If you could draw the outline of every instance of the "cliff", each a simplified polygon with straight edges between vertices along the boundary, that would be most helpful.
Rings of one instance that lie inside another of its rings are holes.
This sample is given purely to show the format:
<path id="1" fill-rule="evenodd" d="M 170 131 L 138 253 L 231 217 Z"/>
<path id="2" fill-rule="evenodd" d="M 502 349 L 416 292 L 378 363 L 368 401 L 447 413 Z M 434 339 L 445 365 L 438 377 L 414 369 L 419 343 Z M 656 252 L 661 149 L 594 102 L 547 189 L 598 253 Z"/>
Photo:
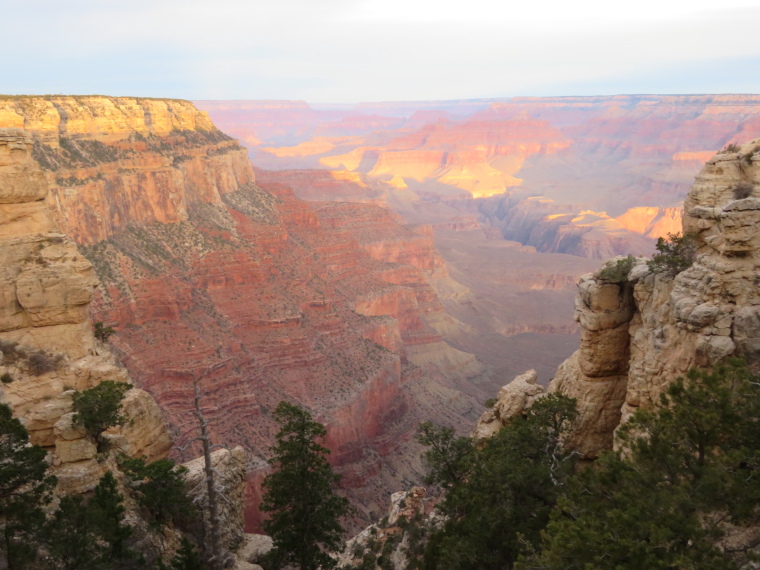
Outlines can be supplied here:
<path id="1" fill-rule="evenodd" d="M 691 266 L 675 275 L 667 271 L 654 272 L 643 259 L 636 260 L 621 272 L 608 271 L 617 264 L 615 258 L 596 272 L 583 276 L 580 281 L 575 316 L 582 328 L 580 349 L 559 367 L 548 391 L 558 391 L 578 400 L 580 418 L 570 443 L 588 458 L 596 457 L 600 452 L 613 446 L 615 429 L 637 409 L 656 406 L 663 391 L 669 383 L 692 367 L 708 367 L 729 356 L 742 356 L 755 369 L 760 363 L 760 317 L 757 312 L 760 304 L 755 278 L 760 262 L 760 234 L 756 231 L 760 217 L 760 198 L 755 196 L 760 177 L 760 139 L 716 154 L 703 167 L 685 201 L 684 233 L 693 237 L 697 253 Z M 519 403 L 536 396 L 534 384 L 519 378 L 503 390 L 495 412 L 486 412 L 476 430 L 485 434 L 498 411 L 521 407 Z"/>
<path id="2" fill-rule="evenodd" d="M 0 132 L 0 313 L 0 370 L 9 379 L 0 386 L 0 401 L 11 406 L 14 414 L 23 420 L 33 443 L 49 449 L 52 473 L 58 477 L 58 493 L 79 493 L 92 490 L 107 467 L 96 459 L 96 448 L 83 431 L 71 425 L 71 398 L 74 390 L 86 390 L 105 380 L 129 382 L 128 376 L 108 352 L 99 347 L 92 334 L 88 311 L 96 281 L 91 265 L 79 252 L 76 245 L 56 227 L 46 202 L 48 190 L 44 175 L 32 157 L 33 139 L 21 129 L 3 128 Z M 125 414 L 140 420 L 115 431 L 110 437 L 122 451 L 136 457 L 146 455 L 151 461 L 167 455 L 171 443 L 156 402 L 143 390 L 131 389 L 124 399 Z"/>
<path id="3" fill-rule="evenodd" d="M 269 414 L 283 398 L 308 407 L 327 428 L 332 462 L 342 471 L 347 491 L 365 514 L 383 500 L 378 489 L 394 488 L 401 478 L 418 472 L 410 439 L 419 421 L 443 412 L 463 426 L 476 412 L 480 395 L 467 381 L 482 369 L 472 355 L 450 347 L 440 329 L 452 326 L 428 281 L 442 272 L 430 235 L 411 229 L 379 207 L 368 205 L 307 204 L 296 198 L 287 186 L 274 182 L 258 186 L 244 150 L 210 123 L 206 115 L 183 101 L 92 97 L 0 99 L 5 117 L 23 123 L 33 138 L 33 152 L 51 189 L 47 199 L 59 224 L 80 244 L 101 284 L 91 307 L 96 319 L 118 328 L 110 343 L 117 349 L 136 384 L 155 396 L 178 444 L 193 438 L 196 427 L 191 411 L 192 375 L 214 367 L 204 380 L 204 406 L 215 442 L 243 446 L 252 457 L 264 458 L 278 427 Z M 255 526 L 262 469 L 249 473 L 247 523 Z M 463 389 L 478 394 L 476 398 L 462 394 Z"/>

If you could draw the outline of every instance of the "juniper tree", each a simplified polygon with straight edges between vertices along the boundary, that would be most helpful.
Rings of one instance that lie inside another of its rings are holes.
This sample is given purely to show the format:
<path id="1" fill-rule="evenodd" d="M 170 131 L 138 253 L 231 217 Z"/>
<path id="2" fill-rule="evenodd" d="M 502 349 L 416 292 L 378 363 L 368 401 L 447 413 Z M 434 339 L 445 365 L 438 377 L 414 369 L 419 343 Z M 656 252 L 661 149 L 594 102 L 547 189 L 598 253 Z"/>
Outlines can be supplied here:
<path id="1" fill-rule="evenodd" d="M 83 427 L 86 431 L 96 442 L 98 446 L 98 451 L 104 451 L 104 441 L 101 434 L 107 429 L 114 426 L 124 425 L 129 419 L 121 413 L 122 407 L 122 400 L 127 390 L 132 387 L 128 384 L 106 380 L 94 387 L 81 392 L 77 391 L 73 395 L 74 424 Z"/>
<path id="2" fill-rule="evenodd" d="M 269 556 L 269 562 L 275 569 L 287 565 L 294 565 L 302 570 L 328 569 L 335 566 L 335 562 L 326 552 L 338 549 L 343 533 L 340 518 L 350 512 L 347 499 L 337 496 L 333 490 L 341 478 L 332 469 L 327 460 L 329 450 L 320 444 L 326 434 L 325 426 L 314 421 L 307 411 L 297 406 L 281 401 L 272 416 L 282 426 L 276 437 L 276 444 L 270 448 L 274 472 L 266 477 L 263 484 L 264 492 L 261 511 L 269 514 L 269 518 L 264 521 L 264 528 L 274 541 L 274 547 Z"/>

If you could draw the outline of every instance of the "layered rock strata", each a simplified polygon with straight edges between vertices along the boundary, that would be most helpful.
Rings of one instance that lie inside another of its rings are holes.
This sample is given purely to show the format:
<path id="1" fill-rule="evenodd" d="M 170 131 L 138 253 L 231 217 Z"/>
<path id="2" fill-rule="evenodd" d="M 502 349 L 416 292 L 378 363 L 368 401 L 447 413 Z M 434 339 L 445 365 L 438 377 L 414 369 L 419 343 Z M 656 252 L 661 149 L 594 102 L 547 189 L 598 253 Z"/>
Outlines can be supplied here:
<path id="1" fill-rule="evenodd" d="M 755 283 L 760 263 L 760 199 L 756 195 L 760 179 L 760 140 L 755 140 L 728 151 L 720 152 L 707 162 L 686 199 L 683 231 L 695 241 L 696 255 L 692 266 L 675 275 L 666 271 L 654 273 L 644 259 L 637 260 L 621 275 L 611 271 L 622 258 L 614 259 L 596 272 L 581 278 L 576 304 L 576 317 L 582 328 L 581 348 L 560 366 L 548 389 L 577 398 L 580 417 L 570 443 L 588 458 L 594 458 L 603 450 L 613 448 L 615 429 L 638 408 L 656 406 L 668 385 L 692 367 L 709 367 L 730 356 L 742 356 L 753 369 L 760 365 L 760 294 Z M 498 409 L 516 408 L 527 397 L 535 397 L 530 385 L 518 378 L 500 393 Z M 485 413 L 477 430 L 488 430 L 493 419 Z"/>
<path id="2" fill-rule="evenodd" d="M 213 127 L 206 116 L 186 102 L 120 98 L 56 97 L 0 100 L 3 116 L 23 125 L 32 133 L 34 153 L 52 190 L 47 199 L 59 224 L 80 243 L 102 284 L 93 301 L 96 317 L 119 330 L 110 343 L 118 349 L 133 378 L 157 399 L 179 443 L 192 439 L 197 429 L 191 412 L 193 375 L 203 375 L 204 407 L 215 442 L 244 446 L 252 457 L 264 457 L 278 427 L 269 414 L 281 399 L 299 402 L 327 426 L 331 460 L 344 474 L 344 484 L 364 513 L 372 510 L 386 488 L 397 488 L 399 480 L 420 470 L 417 459 L 386 459 L 389 454 L 407 446 L 419 420 L 444 413 L 461 426 L 474 415 L 482 396 L 466 396 L 461 391 L 479 392 L 465 380 L 481 371 L 473 355 L 453 349 L 445 340 L 445 330 L 458 325 L 447 317 L 428 282 L 442 271 L 428 232 L 406 227 L 383 210 L 371 205 L 306 204 L 277 182 L 258 187 L 244 150 Z M 263 471 L 251 473 L 247 493 L 249 527 L 256 527 L 258 487 Z"/>
<path id="3" fill-rule="evenodd" d="M 75 243 L 58 230 L 46 201 L 48 190 L 44 174 L 32 157 L 33 139 L 22 129 L 2 128 L 0 133 L 0 371 L 6 380 L 0 386 L 0 401 L 11 406 L 14 414 L 24 422 L 32 443 L 49 449 L 52 474 L 57 475 L 59 493 L 81 493 L 92 489 L 108 467 L 96 458 L 96 446 L 83 430 L 73 425 L 71 407 L 74 390 L 86 390 L 105 380 L 130 383 L 129 378 L 110 353 L 99 346 L 92 333 L 88 310 L 97 281 L 89 261 L 80 254 Z M 142 390 L 130 389 L 124 400 L 124 412 L 135 421 L 112 431 L 108 436 L 120 451 L 135 457 L 144 456 L 151 460 L 165 457 L 172 444 L 155 400 Z"/>

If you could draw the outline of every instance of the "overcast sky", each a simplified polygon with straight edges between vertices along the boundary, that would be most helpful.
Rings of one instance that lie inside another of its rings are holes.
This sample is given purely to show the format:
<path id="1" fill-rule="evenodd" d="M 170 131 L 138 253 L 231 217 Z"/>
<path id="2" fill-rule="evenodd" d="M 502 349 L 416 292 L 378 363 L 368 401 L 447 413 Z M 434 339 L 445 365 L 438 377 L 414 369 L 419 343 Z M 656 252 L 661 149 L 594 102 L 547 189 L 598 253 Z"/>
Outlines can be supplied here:
<path id="1" fill-rule="evenodd" d="M 0 93 L 44 93 L 132 95 L 194 99 L 303 99 L 313 103 L 494 97 L 636 93 L 760 93 L 760 0 L 638 0 L 631 2 L 592 0 L 435 0 L 129 0 L 2 0 L 3 48 L 0 52 Z"/>

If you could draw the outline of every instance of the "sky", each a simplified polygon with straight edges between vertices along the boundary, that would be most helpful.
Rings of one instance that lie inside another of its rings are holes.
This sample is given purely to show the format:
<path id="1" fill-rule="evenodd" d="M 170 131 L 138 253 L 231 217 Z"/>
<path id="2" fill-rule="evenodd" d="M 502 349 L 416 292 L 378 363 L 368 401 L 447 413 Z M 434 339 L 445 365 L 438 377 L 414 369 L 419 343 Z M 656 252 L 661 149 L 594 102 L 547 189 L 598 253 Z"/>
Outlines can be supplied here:
<path id="1" fill-rule="evenodd" d="M 464 99 L 527 96 L 700 93 L 760 93 L 760 0 L 638 0 L 629 3 L 612 0 L 551 0 L 510 2 L 506 0 L 129 0 L 2 0 L 3 48 L 0 52 L 0 94 L 101 94 L 203 99 L 275 99 L 304 100 L 314 103 L 351 103 L 363 101 Z"/>

